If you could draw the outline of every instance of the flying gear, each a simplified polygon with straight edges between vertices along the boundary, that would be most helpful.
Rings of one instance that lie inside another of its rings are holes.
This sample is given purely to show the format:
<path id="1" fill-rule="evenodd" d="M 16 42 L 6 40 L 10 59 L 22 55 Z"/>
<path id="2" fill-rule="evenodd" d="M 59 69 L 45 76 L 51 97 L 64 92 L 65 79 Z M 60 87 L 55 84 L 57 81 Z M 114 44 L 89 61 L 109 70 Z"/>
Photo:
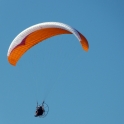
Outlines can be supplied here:
<path id="1" fill-rule="evenodd" d="M 38 102 L 37 104 L 36 111 L 34 116 L 37 117 L 42 117 L 42 118 L 46 117 L 47 113 L 48 115 L 49 109 L 49 108 L 47 104 L 43 101 L 42 105 L 38 105 Z"/>

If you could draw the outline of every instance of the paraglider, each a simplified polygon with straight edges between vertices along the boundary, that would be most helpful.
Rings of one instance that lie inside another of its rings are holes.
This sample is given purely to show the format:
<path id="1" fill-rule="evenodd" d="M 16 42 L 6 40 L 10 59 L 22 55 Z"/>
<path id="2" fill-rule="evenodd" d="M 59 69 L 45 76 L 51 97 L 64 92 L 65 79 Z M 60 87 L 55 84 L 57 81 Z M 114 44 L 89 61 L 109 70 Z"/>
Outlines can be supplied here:
<path id="1" fill-rule="evenodd" d="M 87 40 L 80 32 L 68 25 L 63 23 L 57 22 L 45 22 L 43 23 L 37 24 L 26 29 L 16 36 L 15 38 L 10 45 L 8 51 L 7 56 L 8 60 L 11 65 L 16 66 L 16 65 L 19 60 L 23 55 L 27 51 L 35 45 L 45 40 L 54 36 L 65 34 L 73 34 L 79 41 L 82 47 L 85 51 L 88 51 L 89 47 L 88 41 Z M 38 103 L 37 102 L 36 112 L 34 116 L 37 117 L 44 117 L 48 114 L 49 108 L 47 104 L 43 101 L 42 105 L 38 105 Z"/>
<path id="2" fill-rule="evenodd" d="M 80 32 L 68 25 L 58 22 L 45 22 L 43 23 L 37 24 L 26 29 L 16 36 L 15 38 L 10 45 L 7 55 L 9 63 L 14 66 L 15 66 L 24 53 L 30 49 L 30 48 L 39 43 L 51 37 L 63 34 L 74 34 L 76 36 L 80 43 L 82 47 L 85 51 L 88 51 L 89 47 L 88 41 L 87 40 Z"/>
<path id="3" fill-rule="evenodd" d="M 38 102 L 37 104 L 36 111 L 34 116 L 37 117 L 42 117 L 42 118 L 46 116 L 48 114 L 49 110 L 49 108 L 47 104 L 43 101 L 42 105 L 38 105 Z"/>

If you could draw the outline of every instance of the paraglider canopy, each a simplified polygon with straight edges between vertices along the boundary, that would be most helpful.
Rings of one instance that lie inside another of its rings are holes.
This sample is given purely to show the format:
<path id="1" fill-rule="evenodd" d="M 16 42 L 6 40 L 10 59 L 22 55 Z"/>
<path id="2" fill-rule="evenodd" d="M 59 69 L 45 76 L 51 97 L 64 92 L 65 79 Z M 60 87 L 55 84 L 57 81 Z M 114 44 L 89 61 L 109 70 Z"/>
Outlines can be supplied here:
<path id="1" fill-rule="evenodd" d="M 15 38 L 10 45 L 9 49 L 7 54 L 8 60 L 10 64 L 15 66 L 18 61 L 25 52 L 35 45 L 51 37 L 63 34 L 74 34 L 77 38 L 81 44 L 82 48 L 86 51 L 88 51 L 89 47 L 87 39 L 78 31 L 70 26 L 59 22 L 45 22 L 43 23 L 37 24 L 26 29 L 16 36 Z"/>

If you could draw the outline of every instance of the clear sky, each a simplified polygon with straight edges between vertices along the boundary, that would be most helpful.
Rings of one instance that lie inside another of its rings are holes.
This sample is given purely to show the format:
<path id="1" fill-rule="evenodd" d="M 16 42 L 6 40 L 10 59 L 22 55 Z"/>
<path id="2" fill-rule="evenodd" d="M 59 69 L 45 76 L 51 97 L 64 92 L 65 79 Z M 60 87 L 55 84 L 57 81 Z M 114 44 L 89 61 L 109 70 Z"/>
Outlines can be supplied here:
<path id="1" fill-rule="evenodd" d="M 0 49 L 0 124 L 35 124 L 39 123 L 46 124 L 124 124 L 124 48 L 124 0 L 0 0 L 0 29 L 1 35 L 0 40 L 1 42 Z M 81 47 L 77 39 L 72 35 L 63 35 L 51 38 L 37 45 L 31 49 L 21 58 L 16 67 L 10 65 L 7 60 L 7 54 L 8 48 L 13 39 L 22 31 L 26 28 L 35 24 L 52 21 L 65 23 L 75 28 L 83 34 L 88 39 L 89 45 L 89 51 L 85 52 Z M 42 103 L 44 98 L 50 109 L 48 116 L 45 118 L 36 118 L 34 117 L 36 102 Z"/>

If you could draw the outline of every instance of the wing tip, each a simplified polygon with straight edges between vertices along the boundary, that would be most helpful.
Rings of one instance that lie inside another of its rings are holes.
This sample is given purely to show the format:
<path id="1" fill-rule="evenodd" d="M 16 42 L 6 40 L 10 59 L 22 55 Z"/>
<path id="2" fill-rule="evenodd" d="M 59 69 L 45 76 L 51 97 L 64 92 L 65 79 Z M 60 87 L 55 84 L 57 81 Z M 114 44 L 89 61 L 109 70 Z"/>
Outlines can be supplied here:
<path id="1" fill-rule="evenodd" d="M 80 42 L 82 47 L 84 50 L 84 51 L 88 52 L 89 49 L 89 45 L 87 39 L 86 38 L 84 39 Z"/>
<path id="2" fill-rule="evenodd" d="M 16 62 L 15 59 L 12 58 L 8 56 L 8 61 L 11 65 L 16 66 Z"/>

